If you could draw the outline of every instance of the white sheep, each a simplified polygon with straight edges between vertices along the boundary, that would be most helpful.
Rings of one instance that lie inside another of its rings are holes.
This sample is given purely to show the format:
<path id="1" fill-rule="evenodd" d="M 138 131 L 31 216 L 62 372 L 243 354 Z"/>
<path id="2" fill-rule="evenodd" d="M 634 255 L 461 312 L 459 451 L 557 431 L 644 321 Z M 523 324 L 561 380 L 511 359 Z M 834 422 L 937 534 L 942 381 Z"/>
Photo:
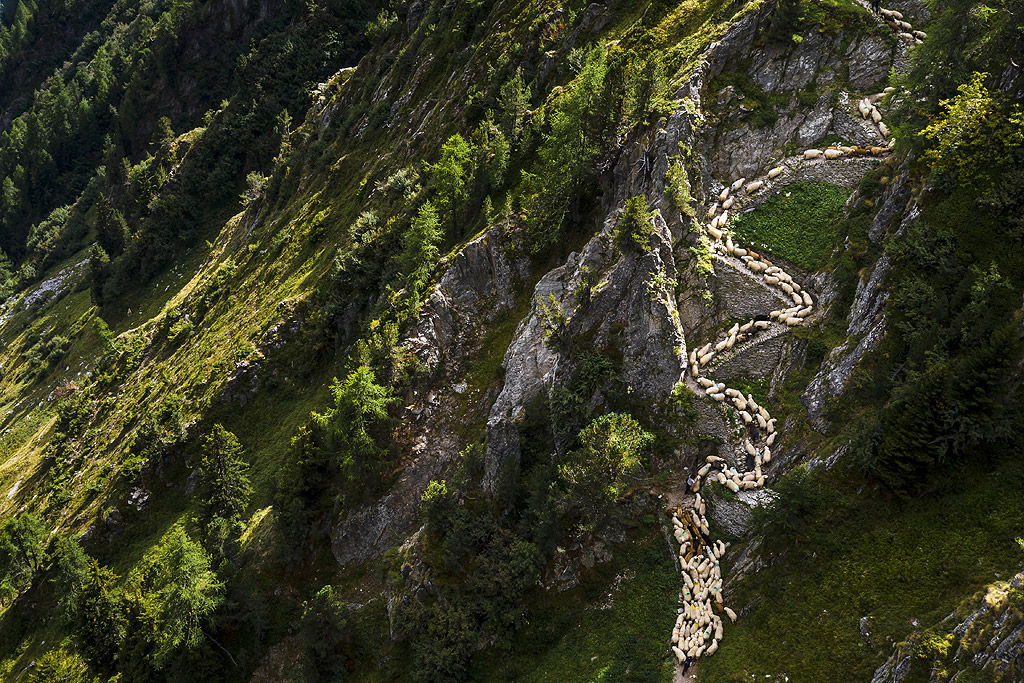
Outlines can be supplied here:
<path id="1" fill-rule="evenodd" d="M 746 191 L 747 195 L 752 194 L 760 189 L 763 185 L 763 181 L 758 180 L 750 183 L 746 186 Z"/>
<path id="2" fill-rule="evenodd" d="M 822 151 L 817 149 L 812 149 L 804 150 L 803 158 L 809 160 L 818 158 L 822 155 Z"/>
<path id="3" fill-rule="evenodd" d="M 838 149 L 829 148 L 824 151 L 825 158 L 831 160 L 839 158 L 843 156 L 843 152 Z"/>
<path id="4" fill-rule="evenodd" d="M 709 352 L 702 355 L 699 360 L 699 365 L 707 365 L 711 361 L 714 356 L 714 352 Z"/>
<path id="5" fill-rule="evenodd" d="M 721 192 L 719 196 L 719 201 L 724 202 L 729 197 L 730 189 L 727 185 Z"/>
<path id="6" fill-rule="evenodd" d="M 743 176 L 732 183 L 731 188 L 730 188 L 732 192 L 736 192 L 742 188 L 746 180 Z"/>
<path id="7" fill-rule="evenodd" d="M 780 284 L 781 289 L 788 295 L 792 295 L 795 291 L 791 284 L 783 281 Z"/>
<path id="8" fill-rule="evenodd" d="M 880 122 L 878 125 L 878 129 L 883 138 L 889 138 L 889 131 L 887 127 L 884 123 Z"/>
<path id="9" fill-rule="evenodd" d="M 731 609 L 729 607 L 725 607 L 724 610 L 726 614 L 732 622 L 736 621 L 737 617 L 736 613 Z"/>
<path id="10" fill-rule="evenodd" d="M 802 298 L 804 305 L 809 306 L 807 307 L 813 306 L 813 300 L 811 296 L 805 291 L 802 294 Z"/>
<path id="11" fill-rule="evenodd" d="M 782 173 L 782 168 L 777 166 L 769 170 L 767 175 L 769 179 L 774 179 Z"/>
<path id="12" fill-rule="evenodd" d="M 771 446 L 774 442 L 777 435 L 778 434 L 774 432 L 770 434 L 769 434 L 766 440 L 766 444 L 767 446 Z"/>

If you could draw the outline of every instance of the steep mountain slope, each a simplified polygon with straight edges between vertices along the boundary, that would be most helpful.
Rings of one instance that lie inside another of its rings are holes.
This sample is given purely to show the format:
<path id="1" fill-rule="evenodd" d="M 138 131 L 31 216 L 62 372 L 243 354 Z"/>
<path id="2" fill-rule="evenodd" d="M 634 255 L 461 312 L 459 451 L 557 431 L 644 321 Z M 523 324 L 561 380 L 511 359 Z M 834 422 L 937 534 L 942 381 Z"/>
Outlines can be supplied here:
<path id="1" fill-rule="evenodd" d="M 287 3 L 18 3 L 1 28 L 0 283 L 0 516 L 0 671 L 11 680 L 680 680 L 697 654 L 700 679 L 880 680 L 1013 680 L 1020 675 L 1018 585 L 992 587 L 989 612 L 964 599 L 1020 568 L 1024 503 L 1016 444 L 1023 256 L 1019 216 L 1023 124 L 1017 63 L 1024 19 L 1017 5 L 906 1 L 878 16 L 853 1 L 537 3 L 533 2 Z"/>

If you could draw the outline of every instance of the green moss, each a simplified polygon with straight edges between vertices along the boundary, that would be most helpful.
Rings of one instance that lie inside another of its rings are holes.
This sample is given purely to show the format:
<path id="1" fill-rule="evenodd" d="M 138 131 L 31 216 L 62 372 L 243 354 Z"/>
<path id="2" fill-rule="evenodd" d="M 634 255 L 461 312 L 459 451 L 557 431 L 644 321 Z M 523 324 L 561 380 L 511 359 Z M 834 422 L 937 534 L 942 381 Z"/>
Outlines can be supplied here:
<path id="1" fill-rule="evenodd" d="M 816 182 L 800 182 L 785 188 L 750 213 L 737 216 L 732 223 L 732 229 L 739 241 L 783 258 L 806 270 L 816 270 L 826 263 L 837 236 L 837 228 L 848 193 L 844 190 L 828 183 Z"/>

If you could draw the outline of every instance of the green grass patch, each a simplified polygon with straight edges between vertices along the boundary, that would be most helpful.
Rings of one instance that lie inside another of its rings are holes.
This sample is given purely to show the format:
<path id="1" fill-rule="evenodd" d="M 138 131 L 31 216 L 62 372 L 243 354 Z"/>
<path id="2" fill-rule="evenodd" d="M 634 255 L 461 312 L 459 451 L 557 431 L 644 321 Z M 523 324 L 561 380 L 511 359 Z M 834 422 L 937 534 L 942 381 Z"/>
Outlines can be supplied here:
<path id="1" fill-rule="evenodd" d="M 652 517 L 642 527 L 631 534 L 626 544 L 617 547 L 615 557 L 582 576 L 582 585 L 564 593 L 551 592 L 537 595 L 510 652 L 497 654 L 491 651 L 478 658 L 472 680 L 533 682 L 557 680 L 566 683 L 576 682 L 671 681 L 673 666 L 668 653 L 668 639 L 674 622 L 679 583 L 666 543 Z"/>
<path id="2" fill-rule="evenodd" d="M 739 241 L 783 258 L 806 270 L 816 270 L 825 265 L 835 241 L 841 212 L 848 197 L 848 191 L 831 184 L 822 182 L 800 182 L 787 187 L 749 213 L 738 216 L 732 221 L 732 229 Z"/>
<path id="3" fill-rule="evenodd" d="M 809 683 L 871 679 L 872 672 L 891 654 L 893 643 L 905 640 L 914 629 L 913 618 L 924 628 L 939 621 L 956 608 L 960 600 L 992 581 L 997 573 L 1005 577 L 1019 569 L 1024 553 L 1016 542 L 1024 519 L 1024 499 L 1019 492 L 1024 480 L 1024 463 L 1008 460 L 996 469 L 964 475 L 960 486 L 949 493 L 908 500 L 880 499 L 877 492 L 851 493 L 860 477 L 845 481 L 835 474 L 809 475 L 798 482 L 799 518 L 783 520 L 771 528 L 792 529 L 792 542 L 767 541 L 777 556 L 763 570 L 734 586 L 733 609 L 752 604 L 750 611 L 735 624 L 727 624 L 723 644 L 716 656 L 701 662 L 701 678 L 718 682 L 775 680 L 785 673 L 791 680 Z M 873 648 L 860 636 L 859 619 L 870 616 Z"/>

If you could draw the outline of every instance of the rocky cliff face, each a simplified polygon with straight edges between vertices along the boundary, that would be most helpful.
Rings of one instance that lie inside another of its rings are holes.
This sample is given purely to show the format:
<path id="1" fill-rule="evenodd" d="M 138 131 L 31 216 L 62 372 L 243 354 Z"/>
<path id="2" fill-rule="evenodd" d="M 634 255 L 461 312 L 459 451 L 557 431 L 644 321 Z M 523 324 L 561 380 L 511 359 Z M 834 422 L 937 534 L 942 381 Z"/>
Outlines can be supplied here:
<path id="1" fill-rule="evenodd" d="M 503 477 L 517 475 L 521 448 L 519 432 L 528 404 L 548 394 L 574 372 L 573 361 L 558 339 L 584 339 L 595 349 L 615 348 L 622 355 L 623 379 L 637 397 L 655 403 L 664 401 L 687 370 L 688 347 L 712 333 L 722 320 L 749 317 L 779 307 L 779 294 L 720 262 L 708 279 L 699 274 L 690 248 L 698 243 L 692 219 L 679 211 L 665 189 L 665 178 L 673 159 L 686 149 L 704 151 L 697 161 L 700 184 L 692 189 L 697 202 L 717 195 L 723 186 L 716 178 L 760 174 L 782 160 L 778 187 L 801 180 L 822 180 L 852 189 L 876 160 L 855 157 L 828 164 L 785 157 L 787 149 L 820 142 L 826 135 L 836 135 L 851 143 L 874 144 L 883 142 L 876 129 L 857 116 L 847 89 L 862 89 L 886 77 L 897 51 L 892 42 L 876 35 L 815 34 L 802 42 L 788 45 L 761 44 L 768 20 L 764 10 L 747 15 L 710 47 L 692 76 L 674 93 L 681 106 L 655 127 L 624 141 L 607 174 L 597 232 L 580 249 L 547 273 L 532 272 L 529 260 L 515 255 L 508 225 L 495 225 L 465 247 L 443 273 L 417 327 L 405 342 L 429 372 L 431 390 L 415 397 L 407 415 L 425 435 L 414 446 L 415 458 L 387 499 L 348 516 L 335 532 L 335 553 L 339 560 L 363 559 L 389 545 L 390 531 L 409 532 L 415 505 L 428 481 L 452 466 L 456 440 L 446 422 L 464 401 L 464 363 L 495 319 L 512 313 L 521 297 L 529 295 L 529 309 L 504 352 L 502 385 L 478 398 L 471 411 L 486 415 L 485 487 L 494 493 Z M 777 383 L 792 366 L 793 343 L 770 334 L 715 368 L 724 377 L 774 377 Z M 625 199 L 642 193 L 655 210 L 650 254 L 624 254 L 614 246 L 612 235 Z M 718 76 L 739 70 L 768 95 L 789 95 L 775 123 L 756 128 L 736 93 L 709 89 Z M 728 451 L 733 429 L 718 412 L 698 405 L 698 431 L 715 436 Z M 878 287 L 867 282 L 850 329 L 867 330 L 880 309 L 865 298 Z M 828 289 L 828 279 L 802 274 L 817 296 Z M 882 209 L 883 217 L 895 212 L 904 194 L 894 190 Z M 695 462 L 696 450 L 682 449 L 677 465 L 684 470 Z M 812 88 L 820 91 L 812 108 L 805 107 L 797 95 Z M 822 379 L 809 401 L 823 403 L 826 389 Z M 741 208 L 750 211 L 771 193 L 747 199 Z M 523 290 L 530 277 L 538 279 L 530 292 Z M 873 325 L 875 342 L 884 328 Z"/>
<path id="2" fill-rule="evenodd" d="M 928 630 L 916 632 L 907 641 L 897 644 L 891 657 L 873 674 L 872 683 L 901 683 L 912 680 L 926 680 L 936 683 L 963 680 L 986 680 L 998 683 L 1022 680 L 1024 672 L 1024 571 L 1014 576 L 1010 581 L 993 584 L 977 596 L 964 602 L 959 609 Z"/>

